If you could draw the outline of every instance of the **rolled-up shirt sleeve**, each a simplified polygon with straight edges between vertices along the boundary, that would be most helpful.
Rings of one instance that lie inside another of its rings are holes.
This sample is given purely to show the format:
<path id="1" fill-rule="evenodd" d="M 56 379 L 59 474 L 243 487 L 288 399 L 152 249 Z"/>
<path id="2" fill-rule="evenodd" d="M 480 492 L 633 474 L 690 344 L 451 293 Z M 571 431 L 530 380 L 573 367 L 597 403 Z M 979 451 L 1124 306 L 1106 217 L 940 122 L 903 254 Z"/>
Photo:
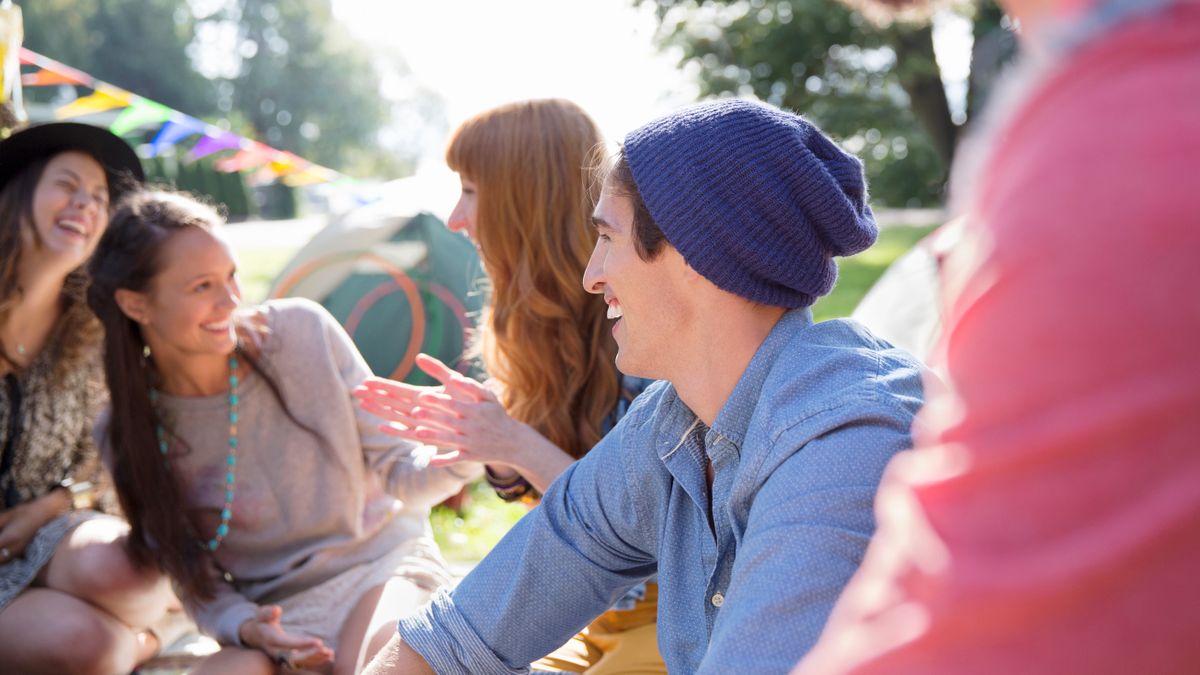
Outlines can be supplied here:
<path id="1" fill-rule="evenodd" d="M 556 649 L 631 587 L 656 571 L 655 558 L 659 531 L 646 523 L 659 523 L 656 494 L 666 485 L 668 478 L 649 443 L 637 441 L 639 434 L 626 427 L 629 415 L 584 458 L 571 466 L 547 491 L 541 504 L 522 519 L 454 591 L 441 593 L 419 613 L 399 621 L 399 635 L 439 673 L 525 673 L 529 663 Z"/>

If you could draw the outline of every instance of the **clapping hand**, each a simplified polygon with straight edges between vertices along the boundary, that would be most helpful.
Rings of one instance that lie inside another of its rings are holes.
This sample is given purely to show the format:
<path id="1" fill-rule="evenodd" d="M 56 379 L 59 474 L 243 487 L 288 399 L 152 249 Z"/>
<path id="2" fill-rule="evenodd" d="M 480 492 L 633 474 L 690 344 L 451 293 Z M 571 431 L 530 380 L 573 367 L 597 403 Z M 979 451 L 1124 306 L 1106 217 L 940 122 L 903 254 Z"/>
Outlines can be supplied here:
<path id="1" fill-rule="evenodd" d="M 494 393 L 481 383 L 454 370 L 434 357 L 422 354 L 416 360 L 416 366 L 442 384 L 430 387 L 410 385 L 378 377 L 370 378 L 354 391 L 364 409 L 392 422 L 379 426 L 384 432 L 419 443 L 437 446 L 446 452 L 432 458 L 429 465 L 437 466 L 465 460 L 512 465 L 521 449 L 520 439 L 531 429 L 510 417 Z"/>

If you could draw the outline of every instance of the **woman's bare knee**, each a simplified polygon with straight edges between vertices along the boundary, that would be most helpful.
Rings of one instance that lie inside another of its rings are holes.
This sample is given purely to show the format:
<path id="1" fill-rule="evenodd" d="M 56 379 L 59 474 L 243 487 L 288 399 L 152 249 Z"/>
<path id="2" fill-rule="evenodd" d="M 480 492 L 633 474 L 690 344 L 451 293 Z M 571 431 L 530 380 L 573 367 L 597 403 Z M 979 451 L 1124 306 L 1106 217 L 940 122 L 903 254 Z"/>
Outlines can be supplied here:
<path id="1" fill-rule="evenodd" d="M 74 597 L 51 589 L 29 588 L 18 595 L 0 614 L 0 671 L 25 673 L 79 673 L 83 674 L 128 672 L 137 664 L 137 638 L 133 631 L 106 613 Z"/>
<path id="2" fill-rule="evenodd" d="M 99 586 L 127 591 L 135 591 L 153 586 L 160 575 L 154 570 L 140 568 L 133 563 L 126 545 L 128 525 L 114 518 L 100 518 L 81 523 L 59 545 L 46 572 L 46 582 L 49 587 L 66 586 Z"/>
<path id="3" fill-rule="evenodd" d="M 114 542 L 90 544 L 75 551 L 69 571 L 72 576 L 72 583 L 78 587 L 82 596 L 112 593 L 127 594 L 133 593 L 140 594 L 157 592 L 164 583 L 163 575 L 152 567 L 140 567 L 134 564 L 127 551 L 123 539 Z"/>
<path id="4" fill-rule="evenodd" d="M 128 553 L 125 543 L 127 526 L 113 519 L 99 519 L 81 524 L 57 549 L 46 572 L 45 583 L 47 587 L 81 598 L 112 614 L 122 621 L 134 626 L 144 626 L 164 612 L 172 597 L 169 584 L 164 575 L 152 568 L 136 566 Z"/>
<path id="5" fill-rule="evenodd" d="M 136 665 L 138 645 L 136 636 L 133 631 L 102 615 L 95 609 L 57 618 L 46 626 L 46 630 L 56 633 L 60 647 L 47 653 L 52 671 L 76 675 L 107 675 L 130 672 Z"/>

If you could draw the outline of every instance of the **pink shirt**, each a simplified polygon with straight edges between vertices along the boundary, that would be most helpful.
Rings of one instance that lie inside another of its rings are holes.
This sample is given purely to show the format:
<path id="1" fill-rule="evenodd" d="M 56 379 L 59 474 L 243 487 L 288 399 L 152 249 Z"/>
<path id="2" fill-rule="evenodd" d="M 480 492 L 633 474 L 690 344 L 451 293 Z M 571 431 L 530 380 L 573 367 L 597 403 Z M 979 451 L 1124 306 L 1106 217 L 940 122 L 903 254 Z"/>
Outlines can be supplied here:
<path id="1" fill-rule="evenodd" d="M 893 460 L 877 498 L 878 531 L 861 569 L 843 595 L 820 641 L 794 673 L 1200 673 L 1200 4 L 1189 3 L 1126 24 L 1064 60 L 1025 101 L 998 136 L 970 205 L 967 238 L 948 262 L 944 367 L 954 391 L 932 396 L 918 426 L 918 448 Z"/>

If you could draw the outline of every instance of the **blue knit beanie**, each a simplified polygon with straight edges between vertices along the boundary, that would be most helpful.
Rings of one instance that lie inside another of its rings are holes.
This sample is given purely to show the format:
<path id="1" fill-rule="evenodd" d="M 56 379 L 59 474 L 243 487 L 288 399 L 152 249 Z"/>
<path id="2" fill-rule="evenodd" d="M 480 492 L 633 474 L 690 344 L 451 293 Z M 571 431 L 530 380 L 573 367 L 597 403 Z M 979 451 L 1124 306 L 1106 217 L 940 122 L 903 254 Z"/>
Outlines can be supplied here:
<path id="1" fill-rule="evenodd" d="M 733 99 L 697 104 L 652 122 L 630 133 L 624 140 L 623 151 L 643 201 L 656 224 L 693 269 L 724 290 L 763 304 L 792 308 L 808 306 L 832 289 L 838 272 L 832 256 L 848 256 L 868 248 L 876 239 L 878 229 L 866 200 L 866 188 L 861 161 L 843 151 L 803 118 L 762 103 Z"/>

